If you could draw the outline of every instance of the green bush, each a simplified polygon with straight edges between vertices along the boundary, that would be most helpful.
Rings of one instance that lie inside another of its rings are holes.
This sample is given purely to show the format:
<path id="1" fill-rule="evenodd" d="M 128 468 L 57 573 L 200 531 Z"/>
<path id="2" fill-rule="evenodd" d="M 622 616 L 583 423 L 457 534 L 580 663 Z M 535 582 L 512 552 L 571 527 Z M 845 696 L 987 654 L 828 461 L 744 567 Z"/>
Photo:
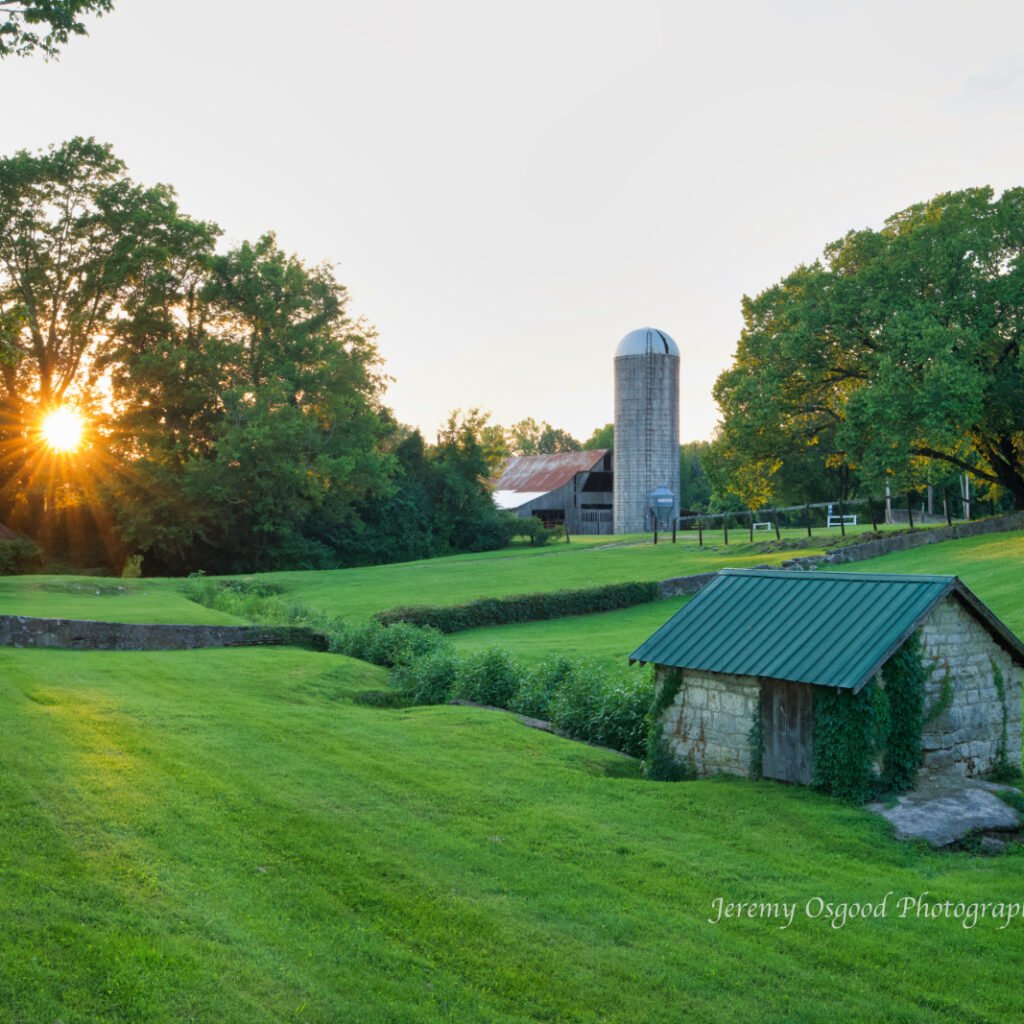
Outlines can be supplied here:
<path id="1" fill-rule="evenodd" d="M 646 751 L 648 731 L 648 713 L 653 699 L 653 684 L 649 673 L 640 671 L 612 672 L 597 664 L 578 663 L 552 698 L 550 704 L 550 718 L 555 727 L 573 737 L 621 751 L 635 757 L 642 757 Z"/>
<path id="2" fill-rule="evenodd" d="M 442 704 L 450 699 L 460 668 L 460 660 L 451 650 L 441 648 L 408 664 L 397 666 L 391 673 L 391 684 L 407 696 L 412 704 Z"/>
<path id="3" fill-rule="evenodd" d="M 11 575 L 22 575 L 37 571 L 41 565 L 41 550 L 34 542 L 26 539 L 17 539 L 0 542 L 0 576 Z"/>
<path id="4" fill-rule="evenodd" d="M 418 626 L 428 626 L 447 633 L 488 626 L 543 620 L 622 609 L 657 600 L 660 595 L 659 583 L 655 582 L 635 582 L 608 585 L 584 589 L 480 599 L 462 605 L 446 606 L 413 606 L 397 607 L 377 613 L 375 619 L 387 626 L 402 622 Z"/>
<path id="5" fill-rule="evenodd" d="M 555 655 L 544 659 L 527 672 L 516 691 L 509 706 L 512 711 L 531 717 L 545 719 L 549 719 L 551 701 L 573 671 L 575 663 L 567 657 Z"/>
<path id="6" fill-rule="evenodd" d="M 502 648 L 489 648 L 473 654 L 463 660 L 459 669 L 454 695 L 462 699 L 482 704 L 506 708 L 510 707 L 525 675 L 522 665 Z"/>

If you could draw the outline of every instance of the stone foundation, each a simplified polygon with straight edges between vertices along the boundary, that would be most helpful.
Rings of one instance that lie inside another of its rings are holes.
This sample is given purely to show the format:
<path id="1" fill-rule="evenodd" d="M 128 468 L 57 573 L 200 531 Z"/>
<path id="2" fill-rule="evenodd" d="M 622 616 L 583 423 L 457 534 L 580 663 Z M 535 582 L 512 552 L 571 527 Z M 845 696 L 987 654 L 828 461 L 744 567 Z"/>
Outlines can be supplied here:
<path id="1" fill-rule="evenodd" d="M 656 684 L 660 688 L 681 681 L 677 695 L 662 716 L 663 734 L 671 752 L 679 763 L 692 765 L 699 777 L 720 773 L 749 775 L 751 756 L 749 736 L 760 699 L 760 685 L 756 678 L 657 667 Z"/>
<path id="2" fill-rule="evenodd" d="M 924 663 L 935 662 L 937 666 L 927 684 L 925 708 L 934 708 L 943 696 L 943 680 L 949 675 L 953 703 L 941 716 L 925 724 L 922 737 L 922 766 L 927 770 L 951 771 L 967 776 L 983 774 L 993 769 L 1002 735 L 1003 704 L 993 679 L 993 662 L 1003 676 L 1007 727 L 1007 756 L 1012 764 L 1020 766 L 1022 738 L 1022 670 L 979 623 L 952 595 L 937 606 L 920 627 Z"/>

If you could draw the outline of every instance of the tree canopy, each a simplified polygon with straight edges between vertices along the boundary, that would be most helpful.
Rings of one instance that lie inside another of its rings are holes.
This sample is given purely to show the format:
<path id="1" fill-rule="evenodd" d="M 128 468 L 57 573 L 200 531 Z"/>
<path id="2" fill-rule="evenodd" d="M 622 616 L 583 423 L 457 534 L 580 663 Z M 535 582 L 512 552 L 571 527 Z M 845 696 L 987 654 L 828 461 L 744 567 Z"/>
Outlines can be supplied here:
<path id="1" fill-rule="evenodd" d="M 349 314 L 347 291 L 327 265 L 311 266 L 281 249 L 272 233 L 219 252 L 219 228 L 183 215 L 169 186 L 137 186 L 108 147 L 83 138 L 38 154 L 21 152 L 0 161 L 0 518 L 40 542 L 50 563 L 114 568 L 138 554 L 146 574 L 327 567 L 479 549 L 507 541 L 509 527 L 490 499 L 482 416 L 452 417 L 433 447 L 395 421 L 383 404 L 384 377 L 372 327 Z M 86 444 L 71 457 L 48 451 L 41 425 L 47 413 L 71 405 L 86 415 Z"/>
<path id="2" fill-rule="evenodd" d="M 0 58 L 11 56 L 23 56 L 39 51 L 49 58 L 54 58 L 73 35 L 87 35 L 82 16 L 90 14 L 101 15 L 113 9 L 113 0 L 0 0 Z"/>
<path id="3" fill-rule="evenodd" d="M 744 326 L 733 365 L 718 378 L 714 392 L 724 417 L 714 454 L 731 479 L 733 489 L 752 505 L 769 500 L 782 466 L 811 454 L 827 467 L 854 470 L 872 487 L 921 483 L 931 463 L 967 473 L 1010 494 L 1015 507 L 1024 509 L 1024 366 L 1020 341 L 1024 323 L 1024 189 L 1010 189 L 997 198 L 988 187 L 941 195 L 891 216 L 881 230 L 852 231 L 826 248 L 822 260 L 799 268 L 758 296 L 743 299 Z"/>

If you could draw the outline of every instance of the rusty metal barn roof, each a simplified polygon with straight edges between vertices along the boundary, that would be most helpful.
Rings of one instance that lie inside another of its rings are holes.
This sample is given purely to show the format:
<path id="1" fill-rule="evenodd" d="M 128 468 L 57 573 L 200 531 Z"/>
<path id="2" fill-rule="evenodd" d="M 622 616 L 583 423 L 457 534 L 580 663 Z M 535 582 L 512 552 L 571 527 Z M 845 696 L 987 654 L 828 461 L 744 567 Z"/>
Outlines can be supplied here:
<path id="1" fill-rule="evenodd" d="M 534 496 L 554 491 L 570 481 L 577 473 L 589 471 L 609 452 L 605 449 L 599 449 L 541 455 L 511 457 L 504 465 L 500 476 L 494 483 L 495 491 L 507 491 L 526 492 Z"/>
<path id="2" fill-rule="evenodd" d="M 755 676 L 859 690 L 896 651 L 940 600 L 952 593 L 1017 661 L 1024 663 L 1024 645 L 957 577 L 766 570 L 721 570 L 713 580 L 630 656 L 630 661 L 737 675 Z"/>

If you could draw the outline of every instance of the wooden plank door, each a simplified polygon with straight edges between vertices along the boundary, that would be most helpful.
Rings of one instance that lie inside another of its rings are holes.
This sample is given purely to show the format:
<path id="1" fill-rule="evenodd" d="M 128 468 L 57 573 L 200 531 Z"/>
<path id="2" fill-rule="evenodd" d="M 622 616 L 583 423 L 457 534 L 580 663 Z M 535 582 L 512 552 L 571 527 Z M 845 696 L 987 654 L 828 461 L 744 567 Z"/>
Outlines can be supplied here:
<path id="1" fill-rule="evenodd" d="M 761 686 L 761 708 L 764 745 L 762 767 L 763 777 L 807 784 L 811 784 L 813 767 L 813 689 L 810 685 L 772 680 L 763 680 Z"/>

